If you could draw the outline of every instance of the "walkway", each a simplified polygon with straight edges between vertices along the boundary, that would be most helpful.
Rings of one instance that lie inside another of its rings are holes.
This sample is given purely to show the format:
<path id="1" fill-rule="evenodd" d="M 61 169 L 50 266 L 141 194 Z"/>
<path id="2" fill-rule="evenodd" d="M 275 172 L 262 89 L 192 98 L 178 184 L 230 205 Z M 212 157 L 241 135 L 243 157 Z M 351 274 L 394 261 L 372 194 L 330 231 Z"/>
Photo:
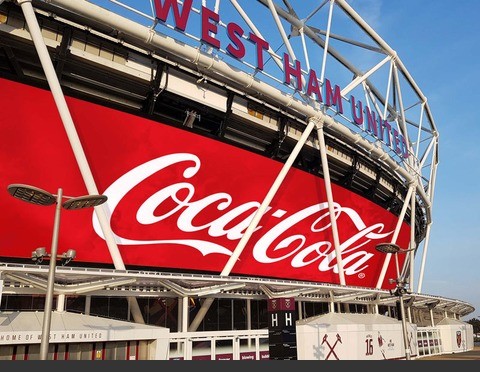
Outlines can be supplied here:
<path id="1" fill-rule="evenodd" d="M 432 356 L 419 358 L 414 360 L 480 360 L 480 346 L 473 346 L 475 347 L 471 350 L 466 352 L 458 353 L 454 353 Z"/>

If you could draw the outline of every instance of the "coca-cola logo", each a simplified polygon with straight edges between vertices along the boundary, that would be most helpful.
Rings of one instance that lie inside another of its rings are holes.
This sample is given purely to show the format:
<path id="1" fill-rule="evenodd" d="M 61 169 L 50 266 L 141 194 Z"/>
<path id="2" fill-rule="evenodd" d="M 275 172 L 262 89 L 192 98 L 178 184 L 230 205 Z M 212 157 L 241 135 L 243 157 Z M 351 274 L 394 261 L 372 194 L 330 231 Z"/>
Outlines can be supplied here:
<path id="1" fill-rule="evenodd" d="M 122 200 L 140 184 L 148 181 L 152 175 L 160 173 L 171 167 L 182 167 L 182 179 L 176 180 L 151 195 L 146 195 L 136 213 L 136 221 L 140 225 L 156 225 L 173 219 L 178 230 L 170 232 L 175 238 L 167 239 L 162 236 L 157 239 L 135 239 L 128 236 L 121 236 L 113 230 L 114 237 L 117 243 L 124 246 L 147 245 L 179 245 L 196 250 L 204 256 L 215 254 L 231 256 L 235 246 L 252 220 L 261 203 L 257 201 L 237 204 L 228 192 L 218 191 L 202 197 L 196 197 L 196 185 L 188 181 L 201 171 L 201 162 L 199 157 L 190 153 L 174 153 L 153 159 L 132 169 L 112 183 L 104 192 L 108 197 L 109 220 L 121 205 Z M 338 271 L 335 250 L 331 240 L 325 240 L 326 233 L 331 229 L 331 221 L 327 201 L 294 211 L 269 208 L 266 213 L 277 223 L 257 226 L 255 243 L 252 247 L 253 258 L 260 264 L 270 264 L 282 261 L 288 262 L 291 269 L 300 269 L 314 264 L 319 272 Z M 385 230 L 385 226 L 382 222 L 366 225 L 362 217 L 353 209 L 334 202 L 334 218 L 338 221 L 348 218 L 348 223 L 355 227 L 354 232 L 342 241 L 339 248 L 342 258 L 345 275 L 353 275 L 364 271 L 374 254 L 364 248 L 375 239 L 383 241 L 394 232 Z M 198 225 L 192 222 L 205 211 L 214 207 L 218 212 L 209 222 Z M 105 238 L 94 213 L 93 224 L 95 231 L 101 238 Z M 294 228 L 306 223 L 308 227 L 304 232 L 300 233 Z M 210 239 L 197 239 L 198 232 L 206 232 Z M 230 247 L 219 243 L 220 238 L 233 243 Z M 163 205 L 168 200 L 168 206 L 166 210 Z"/>
<path id="2" fill-rule="evenodd" d="M 288 172 L 259 220 L 257 213 L 282 167 L 281 163 L 247 150 L 178 128 L 83 101 L 67 97 L 97 188 L 108 196 L 108 202 L 98 208 L 103 209 L 101 228 L 94 211 L 90 208 L 63 214 L 59 246 L 77 249 L 76 263 L 108 264 L 120 257 L 125 267 L 184 270 L 206 273 L 221 273 L 232 258 L 232 253 L 241 242 L 241 253 L 229 272 L 233 275 L 245 275 L 329 283 L 339 283 L 338 255 L 340 251 L 347 285 L 375 287 L 386 257 L 374 249 L 376 244 L 391 240 L 392 233 L 398 224 L 398 217 L 352 191 L 332 183 L 334 203 L 330 217 L 324 179 L 293 167 Z M 5 128 L 5 145 L 0 154 L 4 160 L 0 177 L 5 185 L 12 182 L 24 182 L 51 191 L 62 185 L 66 195 L 84 195 L 85 183 L 75 158 L 60 120 L 47 120 L 55 110 L 49 93 L 0 78 L 4 90 L 9 92 L 4 101 L 3 121 L 17 124 Z M 51 242 L 51 215 L 47 208 L 36 208 L 7 197 L 2 204 L 1 234 L 7 237 L 0 245 L 0 254 L 5 257 L 30 257 L 32 247 Z M 407 247 L 410 237 L 410 226 L 403 221 L 396 241 L 400 246 Z M 385 288 L 389 287 L 388 278 L 396 277 L 395 265 L 390 264 L 385 273 Z M 331 216 L 337 221 L 339 246 L 335 250 Z M 242 237 L 253 220 L 256 226 L 246 242 Z M 113 254 L 105 239 L 118 243 L 118 256 Z M 28 166 L 19 167 L 13 159 L 29 159 Z M 18 117 L 18 102 L 29 106 Z M 56 164 L 56 168 L 45 168 L 46 163 Z M 399 255 L 400 266 L 407 255 Z M 72 171 L 59 173 L 57 169 L 67 169 Z M 26 143 L 26 137 L 36 141 Z M 32 230 L 25 234 L 25 226 Z M 15 130 L 20 124 L 23 131 Z"/>

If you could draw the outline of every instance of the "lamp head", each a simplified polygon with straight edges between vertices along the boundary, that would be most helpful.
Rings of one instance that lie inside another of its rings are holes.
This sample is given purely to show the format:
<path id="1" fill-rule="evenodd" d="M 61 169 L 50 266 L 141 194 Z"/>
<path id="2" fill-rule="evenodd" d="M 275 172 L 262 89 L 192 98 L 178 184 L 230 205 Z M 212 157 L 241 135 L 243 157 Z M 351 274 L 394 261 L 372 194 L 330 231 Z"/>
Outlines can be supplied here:
<path id="1" fill-rule="evenodd" d="M 61 255 L 61 265 L 63 266 L 67 264 L 71 261 L 76 257 L 76 251 L 73 249 L 68 249 L 66 252 Z"/>
<path id="2" fill-rule="evenodd" d="M 66 253 L 64 254 L 66 258 L 74 259 L 76 256 L 76 251 L 73 249 L 68 249 Z"/>
<path id="3" fill-rule="evenodd" d="M 393 243 L 379 243 L 375 247 L 377 251 L 388 254 L 389 253 L 394 254 L 400 251 L 401 250 L 399 246 L 397 244 Z"/>
<path id="4" fill-rule="evenodd" d="M 64 202 L 62 206 L 66 209 L 80 209 L 90 207 L 94 207 L 102 204 L 107 201 L 107 196 L 103 195 L 86 195 L 84 196 L 71 198 Z"/>
<path id="5" fill-rule="evenodd" d="M 23 201 L 39 205 L 48 206 L 56 203 L 56 197 L 52 194 L 46 191 L 36 187 L 28 185 L 20 184 L 12 184 L 7 187 L 8 192 L 14 197 Z"/>
<path id="6" fill-rule="evenodd" d="M 38 248 L 32 252 L 31 258 L 35 263 L 40 264 L 43 262 L 44 258 L 48 256 L 48 254 L 45 247 L 40 247 Z"/>

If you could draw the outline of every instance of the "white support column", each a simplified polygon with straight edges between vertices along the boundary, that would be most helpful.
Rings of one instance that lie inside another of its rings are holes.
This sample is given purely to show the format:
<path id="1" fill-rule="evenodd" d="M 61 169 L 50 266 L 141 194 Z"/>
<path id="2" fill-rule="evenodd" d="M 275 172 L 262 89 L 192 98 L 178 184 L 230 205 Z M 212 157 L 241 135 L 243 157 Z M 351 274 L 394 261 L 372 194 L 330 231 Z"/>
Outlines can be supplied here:
<path id="1" fill-rule="evenodd" d="M 410 249 L 416 248 L 415 235 L 415 230 L 416 226 L 415 222 L 416 212 L 416 193 L 414 189 L 412 193 L 411 204 L 411 219 L 410 226 L 411 230 L 410 241 Z M 409 285 L 409 289 L 412 290 L 414 286 L 414 260 L 416 252 L 413 250 L 408 252 L 410 261 L 409 262 L 409 279 L 408 281 Z"/>
<path id="2" fill-rule="evenodd" d="M 430 312 L 431 326 L 433 327 L 435 326 L 434 322 L 433 309 L 430 309 L 429 312 Z"/>
<path id="3" fill-rule="evenodd" d="M 189 299 L 188 296 L 184 296 L 183 298 L 182 296 L 181 307 L 181 328 L 180 332 L 185 333 L 188 331 L 188 325 L 189 321 L 188 310 L 189 305 L 188 303 Z M 185 336 L 185 340 L 184 347 L 186 348 L 184 352 L 187 358 L 187 360 L 191 360 L 192 356 L 192 341 L 188 339 Z"/>
<path id="4" fill-rule="evenodd" d="M 181 327 L 182 321 L 182 299 L 181 297 L 177 297 L 177 310 L 178 308 L 177 317 L 177 323 L 178 327 L 177 332 L 181 332 L 182 331 Z"/>
<path id="5" fill-rule="evenodd" d="M 298 306 L 298 316 L 299 320 L 303 319 L 303 302 L 301 301 L 299 301 L 297 302 Z"/>
<path id="6" fill-rule="evenodd" d="M 75 157 L 87 189 L 90 194 L 99 194 L 93 175 L 91 171 L 82 146 L 67 104 L 52 61 L 42 35 L 41 30 L 31 3 L 33 0 L 16 0 L 21 7 L 31 36 L 41 63 L 44 72 L 55 102 Z M 115 241 L 109 225 L 105 210 L 102 206 L 96 206 L 94 209 L 105 237 L 109 251 L 116 269 L 125 270 L 125 266 Z M 132 312 L 136 322 L 144 324 L 144 320 L 136 299 L 128 299 L 132 307 Z"/>
<path id="7" fill-rule="evenodd" d="M 131 301 L 130 297 L 125 298 L 127 299 L 127 320 L 130 321 L 131 321 L 131 305 L 132 301 Z"/>
<path id="8" fill-rule="evenodd" d="M 333 13 L 335 6 L 335 2 L 334 0 L 330 0 L 329 12 L 327 24 L 327 30 L 325 38 L 325 45 L 323 49 L 324 50 L 322 59 L 320 81 L 322 85 L 323 85 L 325 77 L 325 73 L 326 69 L 330 38 L 332 21 L 333 17 Z"/>
<path id="9" fill-rule="evenodd" d="M 252 318 L 251 309 L 251 299 L 247 299 L 246 301 L 247 313 L 247 329 L 250 330 L 252 329 L 252 321 L 251 316 Z"/>
<path id="10" fill-rule="evenodd" d="M 251 237 L 264 213 L 267 209 L 270 203 L 280 187 L 302 148 L 306 142 L 311 132 L 316 124 L 316 120 L 310 119 L 308 124 L 299 140 L 286 161 L 281 170 L 254 216 L 252 220 L 239 242 L 225 266 L 220 275 L 223 276 L 228 276 L 243 250 Z"/>
<path id="11" fill-rule="evenodd" d="M 430 234 L 432 222 L 430 221 L 426 229 L 426 234 L 423 246 L 422 258 L 421 265 L 419 273 L 417 291 L 415 292 L 421 293 L 422 289 L 424 273 L 427 255 L 429 244 Z M 437 161 L 434 161 L 431 166 L 430 181 L 428 192 L 428 196 L 430 197 L 430 203 L 433 203 L 434 194 L 436 179 L 436 175 Z M 437 144 L 433 148 L 434 155 L 433 160 L 437 159 Z"/>
<path id="12" fill-rule="evenodd" d="M 188 296 L 184 296 L 183 298 L 182 296 L 182 323 L 181 332 L 187 332 L 188 328 L 188 300 L 189 300 Z"/>
<path id="13" fill-rule="evenodd" d="M 341 254 L 338 230 L 335 212 L 333 195 L 329 170 L 323 126 L 323 121 L 319 121 L 316 123 L 321 159 L 322 167 L 323 171 L 325 188 L 326 192 L 331 225 L 334 244 L 335 254 L 337 261 L 337 267 L 339 275 L 340 284 L 346 285 Z"/>
<path id="14" fill-rule="evenodd" d="M 247 315 L 247 329 L 250 330 L 252 329 L 251 308 L 251 299 L 246 299 L 246 304 L 247 312 L 246 317 Z M 251 338 L 248 338 L 248 346 L 250 349 L 252 342 Z"/>
<path id="15" fill-rule="evenodd" d="M 86 295 L 85 298 L 85 307 L 84 311 L 85 315 L 90 315 L 91 305 L 91 295 Z"/>
<path id="16" fill-rule="evenodd" d="M 335 313 L 335 303 L 332 301 L 330 301 L 329 304 L 329 312 L 331 313 Z"/>
<path id="17" fill-rule="evenodd" d="M 335 308 L 334 295 L 333 291 L 329 291 L 329 295 L 330 299 L 329 304 L 329 312 L 331 313 L 335 313 Z"/>
<path id="18" fill-rule="evenodd" d="M 311 118 L 303 133 L 276 178 L 256 213 L 226 264 L 220 275 L 223 276 L 228 276 L 248 242 L 273 198 L 280 187 L 298 155 L 306 142 L 317 122 L 318 118 Z M 196 331 L 203 318 L 211 305 L 213 298 L 206 298 L 198 312 L 194 320 L 190 323 L 189 331 Z"/>
<path id="19" fill-rule="evenodd" d="M 411 183 L 404 201 L 402 209 L 398 219 L 396 227 L 394 231 L 394 234 L 391 240 L 391 243 L 396 243 L 404 218 L 406 211 L 408 205 L 414 189 L 416 187 L 414 183 Z M 393 253 L 387 253 L 385 259 L 379 278 L 377 282 L 376 288 L 380 288 L 384 280 L 385 276 L 392 254 Z M 397 278 L 400 276 L 398 270 L 397 266 Z"/>
<path id="20" fill-rule="evenodd" d="M 208 297 L 210 298 L 205 298 L 196 316 L 191 323 L 189 329 L 189 331 L 193 332 L 196 331 L 214 300 L 214 298 Z"/>
<path id="21" fill-rule="evenodd" d="M 417 289 L 416 292 L 421 294 L 422 290 L 424 272 L 426 261 L 429 243 L 430 236 L 430 232 L 432 223 L 427 224 L 425 240 L 423 244 L 423 248 L 421 265 L 419 273 Z"/>
<path id="22" fill-rule="evenodd" d="M 182 317 L 183 313 L 182 306 L 182 299 L 181 297 L 177 297 L 177 332 L 182 332 Z M 181 342 L 177 342 L 177 349 L 179 353 L 182 349 L 182 344 Z"/>
<path id="23" fill-rule="evenodd" d="M 57 297 L 57 306 L 56 311 L 59 312 L 64 312 L 65 310 L 65 294 L 59 294 Z"/>

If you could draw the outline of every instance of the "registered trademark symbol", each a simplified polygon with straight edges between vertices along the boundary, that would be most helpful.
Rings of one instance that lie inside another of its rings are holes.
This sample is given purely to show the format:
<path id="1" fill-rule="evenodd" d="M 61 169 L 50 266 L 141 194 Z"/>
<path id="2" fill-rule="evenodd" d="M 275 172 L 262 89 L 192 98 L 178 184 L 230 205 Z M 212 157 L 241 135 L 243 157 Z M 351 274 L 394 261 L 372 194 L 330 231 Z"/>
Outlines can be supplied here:
<path id="1" fill-rule="evenodd" d="M 365 278 L 365 273 L 359 273 L 358 276 L 358 278 L 362 279 Z"/>

